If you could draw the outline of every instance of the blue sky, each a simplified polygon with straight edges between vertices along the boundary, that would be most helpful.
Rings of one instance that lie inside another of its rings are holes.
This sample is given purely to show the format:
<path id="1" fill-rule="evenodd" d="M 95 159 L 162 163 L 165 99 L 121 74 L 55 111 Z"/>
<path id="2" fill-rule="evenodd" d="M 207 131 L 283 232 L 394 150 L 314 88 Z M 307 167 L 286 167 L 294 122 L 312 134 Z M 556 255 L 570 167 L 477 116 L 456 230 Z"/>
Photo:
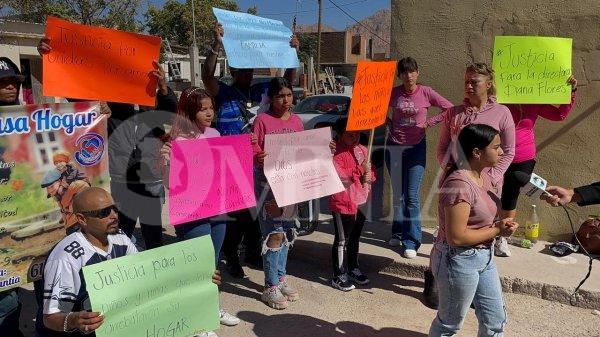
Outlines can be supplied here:
<path id="1" fill-rule="evenodd" d="M 317 22 L 318 8 L 317 0 L 237 0 L 238 5 L 244 11 L 249 7 L 256 5 L 258 8 L 258 15 L 283 21 L 286 26 L 291 26 L 294 15 L 297 11 L 297 24 L 313 24 Z M 381 9 L 390 9 L 390 0 L 332 0 L 359 21 L 364 18 L 369 16 Z M 352 19 L 347 16 L 338 9 L 334 7 L 330 0 L 323 0 L 323 23 L 339 30 L 342 30 L 355 23 Z M 159 7 L 161 7 L 165 0 L 148 0 L 152 3 Z M 147 1 L 142 1 L 143 4 L 147 4 Z M 143 10 L 145 13 L 145 6 L 143 6 Z M 182 2 L 185 0 L 178 0 Z"/>

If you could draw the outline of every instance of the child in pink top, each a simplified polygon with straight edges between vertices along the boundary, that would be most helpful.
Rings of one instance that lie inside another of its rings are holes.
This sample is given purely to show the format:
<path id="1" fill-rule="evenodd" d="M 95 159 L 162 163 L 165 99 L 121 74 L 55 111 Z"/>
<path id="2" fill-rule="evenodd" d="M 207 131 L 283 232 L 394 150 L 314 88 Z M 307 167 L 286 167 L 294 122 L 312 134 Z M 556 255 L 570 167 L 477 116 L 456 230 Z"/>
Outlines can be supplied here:
<path id="1" fill-rule="evenodd" d="M 221 136 L 216 129 L 210 127 L 214 117 L 214 105 L 213 98 L 203 89 L 196 87 L 190 87 L 182 92 L 177 108 L 177 113 L 174 118 L 171 131 L 165 139 L 165 143 L 161 149 L 162 168 L 163 182 L 168 190 L 169 184 L 169 170 L 171 146 L 171 141 L 177 141 L 189 139 L 196 139 L 217 137 Z M 215 265 L 218 265 L 221 248 L 225 239 L 226 225 L 224 221 L 213 218 L 208 218 L 189 222 L 175 226 L 175 230 L 178 240 L 182 241 L 208 235 L 210 235 L 213 244 L 215 255 Z M 226 321 L 230 324 L 234 325 L 239 323 L 239 319 L 222 309 L 218 312 L 222 322 Z"/>
<path id="2" fill-rule="evenodd" d="M 299 293 L 290 286 L 286 279 L 287 259 L 289 250 L 296 237 L 295 225 L 296 205 L 291 205 L 279 208 L 263 171 L 264 158 L 269 154 L 264 152 L 264 143 L 266 134 L 277 134 L 298 132 L 305 130 L 299 117 L 290 111 L 293 98 L 290 84 L 283 78 L 273 78 L 269 84 L 267 94 L 271 102 L 269 111 L 259 114 L 254 122 L 253 131 L 257 139 L 255 147 L 255 191 L 257 199 L 258 220 L 261 228 L 263 243 L 262 255 L 265 280 L 265 287 L 261 297 L 262 301 L 271 307 L 277 309 L 286 309 L 290 301 L 295 301 L 299 299 Z"/>
<path id="3" fill-rule="evenodd" d="M 511 104 L 507 105 L 511 112 L 516 128 L 516 139 L 515 156 L 512 163 L 508 168 L 504 176 L 504 182 L 502 192 L 502 209 L 505 215 L 512 218 L 516 217 L 516 208 L 521 186 L 523 185 L 515 178 L 514 172 L 520 171 L 529 174 L 533 172 L 536 163 L 535 159 L 536 155 L 536 146 L 534 129 L 538 116 L 553 121 L 562 121 L 567 118 L 575 103 L 576 95 L 577 81 L 573 75 L 568 79 L 567 83 L 571 85 L 571 100 L 569 104 L 562 104 L 557 107 L 549 104 Z M 510 256 L 510 251 L 506 250 L 503 255 Z"/>
<path id="4" fill-rule="evenodd" d="M 392 203 L 393 211 L 392 236 L 389 242 L 392 246 L 402 245 L 405 258 L 415 258 L 421 243 L 422 237 L 420 215 L 420 189 L 426 163 L 426 146 L 425 131 L 427 127 L 433 126 L 444 120 L 444 112 L 427 119 L 428 108 L 433 106 L 444 109 L 452 107 L 450 102 L 429 87 L 417 83 L 419 72 L 417 61 L 410 57 L 398 60 L 398 76 L 402 81 L 402 85 L 392 89 L 391 99 L 389 105 L 392 110 L 392 119 L 388 120 L 389 136 L 386 146 L 385 162 L 391 177 L 393 199 Z"/>
<path id="5" fill-rule="evenodd" d="M 337 135 L 336 150 L 333 160 L 334 165 L 341 180 L 346 189 L 329 197 L 329 206 L 333 216 L 333 222 L 335 233 L 335 237 L 332 248 L 332 256 L 334 276 L 331 282 L 333 287 L 343 291 L 350 291 L 356 287 L 351 282 L 362 285 L 369 283 L 369 279 L 360 271 L 358 263 L 359 240 L 365 220 L 365 213 L 359 208 L 367 202 L 371 188 L 371 184 L 375 179 L 375 173 L 368 160 L 368 151 L 366 147 L 359 144 L 360 132 L 352 131 L 346 131 L 347 118 L 342 118 L 335 123 L 335 130 Z"/>

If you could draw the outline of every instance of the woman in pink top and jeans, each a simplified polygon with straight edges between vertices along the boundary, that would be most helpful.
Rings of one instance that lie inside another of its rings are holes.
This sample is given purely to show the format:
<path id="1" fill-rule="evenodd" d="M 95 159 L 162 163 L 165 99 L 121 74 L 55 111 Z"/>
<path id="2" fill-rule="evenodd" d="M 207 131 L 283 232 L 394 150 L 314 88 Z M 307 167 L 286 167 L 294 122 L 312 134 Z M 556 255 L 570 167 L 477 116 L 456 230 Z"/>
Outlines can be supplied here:
<path id="1" fill-rule="evenodd" d="M 393 196 L 393 210 L 392 237 L 389 243 L 393 246 L 403 245 L 403 255 L 407 258 L 414 258 L 421 244 L 420 199 L 420 189 L 426 163 L 426 145 L 425 132 L 426 128 L 440 123 L 444 118 L 443 112 L 428 119 L 427 114 L 429 107 L 433 106 L 444 109 L 452 107 L 451 103 L 431 88 L 417 83 L 419 72 L 417 63 L 412 57 L 402 58 L 398 63 L 398 74 L 403 84 L 392 89 L 390 104 L 393 112 L 391 121 L 388 121 L 389 134 L 386 146 L 386 165 L 391 177 Z"/>
<path id="2" fill-rule="evenodd" d="M 499 163 L 503 153 L 499 132 L 489 125 L 479 124 L 471 124 L 461 129 L 457 139 L 458 155 L 455 161 L 445 174 L 440 189 L 438 214 L 440 227 L 431 256 L 431 266 L 439 293 L 439 303 L 438 312 L 429 330 L 429 337 L 454 336 L 460 330 L 472 302 L 479 322 L 478 336 L 502 336 L 506 322 L 506 313 L 499 276 L 493 259 L 494 237 L 501 236 L 509 237 L 519 225 L 508 218 L 496 222 L 499 205 L 499 191 L 494 184 L 490 169 Z"/>
<path id="3" fill-rule="evenodd" d="M 515 124 L 516 132 L 516 137 L 515 156 L 512 163 L 503 177 L 505 178 L 502 193 L 502 209 L 508 217 L 515 217 L 517 202 L 521 185 L 514 176 L 514 172 L 521 171 L 531 175 L 536 163 L 536 146 L 534 128 L 538 117 L 553 121 L 563 121 L 567 118 L 575 103 L 577 86 L 577 81 L 573 75 L 568 79 L 567 83 L 571 85 L 571 100 L 569 104 L 562 104 L 557 107 L 549 104 L 511 104 L 507 105 L 512 115 Z"/>

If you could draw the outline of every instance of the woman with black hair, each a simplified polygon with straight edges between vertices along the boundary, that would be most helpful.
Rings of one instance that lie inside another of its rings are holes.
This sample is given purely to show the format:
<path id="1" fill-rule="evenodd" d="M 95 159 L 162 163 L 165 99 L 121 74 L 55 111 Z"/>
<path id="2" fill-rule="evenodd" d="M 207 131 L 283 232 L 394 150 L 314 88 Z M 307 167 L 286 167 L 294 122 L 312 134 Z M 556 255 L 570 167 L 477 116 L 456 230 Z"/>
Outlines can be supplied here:
<path id="1" fill-rule="evenodd" d="M 263 204 L 257 204 L 258 216 L 263 241 L 262 248 L 263 269 L 265 276 L 265 288 L 261 299 L 268 305 L 276 309 L 285 309 L 289 305 L 288 301 L 296 301 L 299 297 L 298 292 L 287 283 L 286 272 L 288 252 L 296 237 L 295 223 L 294 219 L 297 214 L 297 205 L 291 205 L 280 208 L 277 204 L 263 170 L 264 159 L 266 155 L 264 151 L 265 135 L 270 134 L 280 134 L 298 132 L 304 130 L 303 124 L 300 118 L 290 111 L 293 99 L 291 85 L 283 78 L 275 78 L 270 81 L 267 93 L 271 103 L 268 111 L 257 115 L 253 125 L 253 132 L 258 140 L 255 146 L 255 185 L 257 200 L 264 200 Z M 262 198 L 266 193 L 266 198 Z"/>
<path id="2" fill-rule="evenodd" d="M 455 162 L 447 171 L 441 183 L 438 209 L 439 219 L 439 231 L 431 256 L 431 266 L 439 293 L 438 313 L 431 326 L 428 336 L 453 336 L 460 330 L 472 302 L 479 322 L 479 336 L 502 336 L 506 319 L 506 315 L 499 276 L 494 261 L 494 239 L 498 236 L 507 237 L 513 234 L 518 226 L 510 217 L 496 221 L 500 203 L 499 192 L 493 187 L 493 178 L 488 170 L 498 164 L 503 154 L 499 132 L 492 127 L 484 124 L 471 124 L 464 127 L 458 136 L 456 151 L 458 155 Z"/>

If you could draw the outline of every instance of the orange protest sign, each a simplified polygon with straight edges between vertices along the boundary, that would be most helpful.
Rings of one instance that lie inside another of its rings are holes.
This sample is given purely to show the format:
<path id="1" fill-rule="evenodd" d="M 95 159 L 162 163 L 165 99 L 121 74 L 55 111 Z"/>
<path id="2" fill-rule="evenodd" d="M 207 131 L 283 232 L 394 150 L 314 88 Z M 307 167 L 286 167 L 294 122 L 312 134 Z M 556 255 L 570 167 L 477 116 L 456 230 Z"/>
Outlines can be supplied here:
<path id="1" fill-rule="evenodd" d="M 158 60 L 161 41 L 159 37 L 150 36 L 97 27 L 76 24 L 53 17 L 47 17 L 46 37 L 50 39 L 51 52 L 43 56 L 43 95 L 114 102 L 131 103 L 150 106 L 154 106 L 157 86 L 156 77 L 149 75 L 154 69 L 152 61 Z"/>
<path id="2" fill-rule="evenodd" d="M 393 61 L 385 62 L 362 61 L 358 63 L 353 90 L 353 95 L 349 111 L 347 130 L 368 130 L 384 124 L 387 115 L 388 107 L 396 69 L 396 62 Z"/>

